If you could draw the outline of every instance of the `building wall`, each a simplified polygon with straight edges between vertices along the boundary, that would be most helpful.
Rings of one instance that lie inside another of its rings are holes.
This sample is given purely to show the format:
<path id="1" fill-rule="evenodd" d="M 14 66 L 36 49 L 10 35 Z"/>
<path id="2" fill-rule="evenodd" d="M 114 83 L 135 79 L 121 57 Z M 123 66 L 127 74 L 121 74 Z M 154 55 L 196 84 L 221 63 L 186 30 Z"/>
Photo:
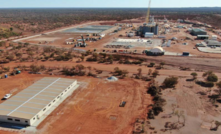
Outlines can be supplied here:
<path id="1" fill-rule="evenodd" d="M 8 116 L 4 116 L 0 115 L 0 119 L 2 122 L 6 122 L 11 123 L 25 125 L 29 125 L 30 124 L 30 120 L 26 119 L 19 118 Z"/>
<path id="2" fill-rule="evenodd" d="M 197 31 L 199 32 L 192 31 L 191 34 L 196 36 L 199 35 L 207 35 L 207 32 L 201 31 Z"/>
<path id="3" fill-rule="evenodd" d="M 58 102 L 60 98 L 66 94 L 69 93 L 70 89 L 77 85 L 77 81 L 75 81 L 64 90 L 55 98 L 49 103 L 48 103 L 46 107 L 43 108 L 40 112 L 33 116 L 33 118 L 29 120 L 30 119 L 25 119 L 13 117 L 7 116 L 0 116 L 0 120 L 3 122 L 15 123 L 16 124 L 29 125 L 31 126 L 32 125 L 39 119 L 40 119 L 43 114 L 47 112 L 50 108 L 51 107 L 55 104 L 56 104 L 57 100 Z M 9 120 L 9 118 L 11 119 L 13 120 Z M 19 120 L 21 121 L 18 121 Z"/>
<path id="4" fill-rule="evenodd" d="M 158 31 L 159 29 L 157 24 L 155 27 L 153 27 L 141 26 L 140 29 L 142 35 L 139 36 L 144 36 L 146 32 L 150 32 L 155 34 L 153 35 L 158 35 Z"/>
<path id="5" fill-rule="evenodd" d="M 47 112 L 50 108 L 51 107 L 58 101 L 59 101 L 60 98 L 66 94 L 69 93 L 70 89 L 75 86 L 76 86 L 77 82 L 76 80 L 75 82 L 74 82 L 61 93 L 48 104 L 47 105 L 46 107 L 45 107 L 37 114 L 30 120 L 30 124 L 29 125 L 35 124 L 34 123 L 35 121 L 41 118 L 42 115 Z"/>

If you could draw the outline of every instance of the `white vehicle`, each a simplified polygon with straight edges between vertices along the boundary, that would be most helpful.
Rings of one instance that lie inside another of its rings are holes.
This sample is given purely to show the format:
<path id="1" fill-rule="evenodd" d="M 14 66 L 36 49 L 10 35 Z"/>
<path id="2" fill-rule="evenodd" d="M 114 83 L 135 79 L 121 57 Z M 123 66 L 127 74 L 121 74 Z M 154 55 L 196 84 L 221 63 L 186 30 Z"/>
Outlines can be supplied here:
<path id="1" fill-rule="evenodd" d="M 11 94 L 6 94 L 3 98 L 3 100 L 5 100 L 11 97 L 13 95 Z"/>

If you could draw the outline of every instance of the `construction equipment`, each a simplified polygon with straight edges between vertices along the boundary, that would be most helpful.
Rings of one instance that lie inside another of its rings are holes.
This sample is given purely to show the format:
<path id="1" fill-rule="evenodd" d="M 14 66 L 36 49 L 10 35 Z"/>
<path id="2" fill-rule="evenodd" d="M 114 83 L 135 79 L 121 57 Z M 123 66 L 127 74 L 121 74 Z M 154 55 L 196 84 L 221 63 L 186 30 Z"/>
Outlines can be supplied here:
<path id="1" fill-rule="evenodd" d="M 80 47 L 86 47 L 87 45 L 85 42 L 84 37 L 83 39 L 83 35 L 81 35 L 83 43 L 83 44 L 80 45 Z"/>
<path id="2" fill-rule="evenodd" d="M 151 0 L 149 0 L 149 4 L 147 13 L 146 20 L 146 24 L 150 23 L 149 22 L 150 14 L 150 10 Z"/>
<path id="3" fill-rule="evenodd" d="M 119 106 L 119 107 L 123 107 L 127 104 L 126 103 L 125 101 L 121 101 L 121 102 Z"/>
<path id="4" fill-rule="evenodd" d="M 132 30 L 136 30 L 136 29 L 131 20 L 130 21 L 130 22 L 133 28 L 132 29 Z"/>

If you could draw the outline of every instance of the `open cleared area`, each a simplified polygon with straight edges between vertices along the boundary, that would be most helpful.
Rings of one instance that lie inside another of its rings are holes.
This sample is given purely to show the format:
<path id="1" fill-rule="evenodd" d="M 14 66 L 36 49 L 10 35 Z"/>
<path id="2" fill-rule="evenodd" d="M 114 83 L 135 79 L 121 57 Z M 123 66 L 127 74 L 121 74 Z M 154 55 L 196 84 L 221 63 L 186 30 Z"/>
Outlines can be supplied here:
<path id="1" fill-rule="evenodd" d="M 161 40 L 159 39 L 125 39 L 119 38 L 113 41 L 114 42 L 109 43 L 104 47 L 107 48 L 123 48 L 128 49 L 133 48 L 148 49 L 158 46 L 161 46 Z"/>
<path id="2" fill-rule="evenodd" d="M 98 26 L 100 25 L 89 25 L 91 26 L 87 26 L 80 28 L 74 28 L 63 31 L 65 33 L 97 33 L 97 34 L 107 30 L 113 28 L 113 26 L 108 26 L 104 25 Z"/>

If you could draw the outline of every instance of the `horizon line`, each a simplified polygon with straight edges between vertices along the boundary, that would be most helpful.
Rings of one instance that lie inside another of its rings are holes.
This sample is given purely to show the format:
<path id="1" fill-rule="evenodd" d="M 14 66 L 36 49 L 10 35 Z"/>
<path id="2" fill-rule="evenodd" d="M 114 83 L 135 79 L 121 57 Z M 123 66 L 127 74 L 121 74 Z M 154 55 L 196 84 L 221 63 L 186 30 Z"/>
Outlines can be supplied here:
<path id="1" fill-rule="evenodd" d="M 9 9 L 15 8 L 13 9 L 26 8 L 148 8 L 146 7 L 0 7 L 0 9 L 8 9 L 11 8 Z M 220 7 L 218 6 L 209 7 L 207 6 L 202 6 L 200 7 L 150 7 L 153 8 L 221 8 L 221 5 Z"/>

